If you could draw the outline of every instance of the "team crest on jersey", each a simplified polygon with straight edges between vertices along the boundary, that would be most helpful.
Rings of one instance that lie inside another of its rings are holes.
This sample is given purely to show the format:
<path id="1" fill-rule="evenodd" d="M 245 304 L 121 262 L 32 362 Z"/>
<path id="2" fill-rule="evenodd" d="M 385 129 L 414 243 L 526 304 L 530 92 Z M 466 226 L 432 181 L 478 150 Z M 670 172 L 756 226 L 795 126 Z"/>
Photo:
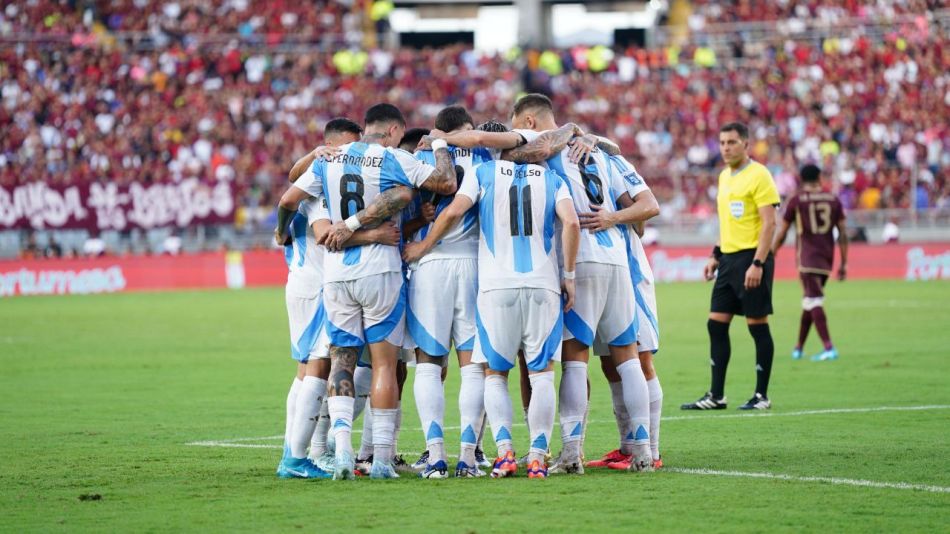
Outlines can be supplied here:
<path id="1" fill-rule="evenodd" d="M 744 201 L 730 201 L 730 211 L 733 217 L 737 219 L 741 218 L 744 213 Z"/>

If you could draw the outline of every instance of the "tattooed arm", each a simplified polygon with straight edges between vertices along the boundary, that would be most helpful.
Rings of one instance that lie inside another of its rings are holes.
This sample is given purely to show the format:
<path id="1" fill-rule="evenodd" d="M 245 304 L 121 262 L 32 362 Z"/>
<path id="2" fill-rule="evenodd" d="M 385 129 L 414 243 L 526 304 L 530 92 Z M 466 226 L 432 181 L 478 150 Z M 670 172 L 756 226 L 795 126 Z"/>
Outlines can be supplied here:
<path id="1" fill-rule="evenodd" d="M 543 133 L 533 141 L 519 147 L 507 150 L 502 154 L 502 158 L 519 163 L 539 163 L 562 151 L 575 135 L 583 135 L 583 131 L 573 123 L 568 123 L 555 130 L 550 130 Z"/>
<path id="2" fill-rule="evenodd" d="M 412 200 L 412 190 L 405 186 L 396 186 L 380 194 L 371 205 L 361 210 L 355 215 L 361 226 L 375 227 L 396 214 L 406 206 Z M 343 249 L 353 233 L 342 220 L 331 227 L 326 239 L 325 245 L 329 251 L 338 251 Z M 452 178 L 454 186 L 454 168 L 452 168 Z"/>
<path id="3" fill-rule="evenodd" d="M 418 186 L 424 189 L 442 195 L 451 195 L 455 193 L 458 187 L 454 162 L 451 155 L 445 147 L 434 151 L 435 161 L 436 159 L 435 170 Z"/>

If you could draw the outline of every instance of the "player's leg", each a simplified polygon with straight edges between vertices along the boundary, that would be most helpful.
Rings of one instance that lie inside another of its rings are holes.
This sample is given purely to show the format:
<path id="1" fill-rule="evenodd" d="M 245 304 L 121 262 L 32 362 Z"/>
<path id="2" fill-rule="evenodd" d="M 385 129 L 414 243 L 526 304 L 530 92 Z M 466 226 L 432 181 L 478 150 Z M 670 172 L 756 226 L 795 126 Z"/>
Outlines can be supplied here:
<path id="1" fill-rule="evenodd" d="M 528 478 L 547 478 L 548 470 L 545 459 L 553 432 L 556 407 L 556 396 L 554 382 L 554 365 L 561 357 L 563 330 L 563 318 L 559 294 L 543 289 L 521 289 L 525 296 L 522 301 L 525 328 L 522 335 L 522 342 L 532 390 L 528 413 L 530 445 L 528 457 L 526 462 Z"/>
<path id="2" fill-rule="evenodd" d="M 503 289 L 478 293 L 476 321 L 477 333 L 472 362 L 485 365 L 484 406 L 497 448 L 498 453 L 491 475 L 494 479 L 513 475 L 517 470 L 512 438 L 512 406 L 508 388 L 508 373 L 514 365 L 522 333 L 522 320 L 519 290 Z"/>
<path id="3" fill-rule="evenodd" d="M 477 260 L 466 259 L 454 261 L 457 283 L 455 293 L 452 328 L 452 339 L 456 350 L 460 371 L 460 387 L 458 400 L 461 432 L 459 460 L 456 469 L 456 476 L 466 477 L 483 475 L 476 457 L 476 450 L 484 418 L 484 387 L 485 381 L 484 366 L 472 361 L 473 352 L 477 330 L 475 322 L 477 299 Z"/>
<path id="4" fill-rule="evenodd" d="M 809 275 L 805 273 L 800 273 L 800 278 L 803 288 L 802 312 L 800 320 L 798 340 L 792 352 L 792 359 L 797 360 L 801 359 L 803 353 L 802 351 L 812 325 L 813 320 L 811 311 L 812 307 L 809 296 L 808 279 Z"/>
<path id="5" fill-rule="evenodd" d="M 423 478 L 444 478 L 448 475 L 443 433 L 445 398 L 442 380 L 443 364 L 451 346 L 454 309 L 454 297 L 458 283 L 456 270 L 451 260 L 435 260 L 422 264 L 413 272 L 409 285 L 409 305 L 406 322 L 408 331 L 417 347 L 414 389 L 415 403 L 420 420 L 428 454 L 426 465 L 421 466 L 420 472 Z"/>
<path id="6" fill-rule="evenodd" d="M 663 391 L 657 374 L 654 365 L 654 353 L 650 350 L 646 350 L 639 353 L 639 358 L 647 385 L 649 398 L 649 417 L 650 425 L 649 430 L 651 454 L 654 468 L 658 468 L 662 467 L 662 463 L 659 448 L 660 425 L 662 409 L 663 395 Z"/>
<path id="7" fill-rule="evenodd" d="M 354 375 L 354 385 L 356 389 L 356 398 L 354 406 L 354 422 L 362 413 L 362 431 L 360 437 L 360 446 L 356 456 L 356 468 L 359 474 L 368 475 L 372 466 L 374 449 L 372 428 L 373 424 L 372 406 L 370 400 L 370 396 L 372 385 L 372 369 L 368 361 L 369 357 L 364 351 L 358 360 Z"/>
<path id="8" fill-rule="evenodd" d="M 294 411 L 296 404 L 297 393 L 305 375 L 305 364 L 298 362 L 296 372 L 286 397 L 285 430 L 282 455 L 277 470 L 278 475 L 282 475 L 282 465 L 284 461 L 291 456 L 290 451 L 290 437 L 292 429 L 294 416 Z"/>
<path id="9" fill-rule="evenodd" d="M 731 345 L 729 335 L 729 326 L 734 315 L 742 311 L 742 304 L 738 292 L 744 282 L 744 269 L 733 265 L 734 261 L 728 255 L 724 255 L 719 267 L 712 292 L 710 311 L 707 322 L 707 327 L 710 343 L 710 357 L 711 383 L 709 391 L 697 401 L 681 405 L 681 409 L 692 410 L 726 409 L 727 401 L 724 392 L 726 373 L 731 356 Z"/>
<path id="10" fill-rule="evenodd" d="M 823 343 L 823 351 L 812 357 L 812 361 L 824 361 L 835 360 L 839 357 L 837 351 L 833 345 L 827 323 L 827 318 L 823 309 L 824 294 L 823 290 L 828 277 L 827 275 L 811 274 L 807 274 L 809 282 L 807 290 L 806 296 L 815 327 Z"/>
<path id="11" fill-rule="evenodd" d="M 320 365 L 320 359 L 316 357 L 319 352 L 317 341 L 324 327 L 325 315 L 320 295 L 309 299 L 287 294 L 288 314 L 291 326 L 292 355 L 298 362 L 298 372 L 299 384 L 295 383 L 292 399 L 288 395 L 288 417 L 290 421 L 286 428 L 285 441 L 285 456 L 278 470 L 278 475 L 289 478 L 328 478 L 330 475 L 314 465 L 307 456 L 307 449 L 317 421 L 321 404 L 326 396 L 326 375 L 328 361 Z M 324 372 L 319 377 L 318 368 Z"/>
<path id="12" fill-rule="evenodd" d="M 399 390 L 397 378 L 397 363 L 405 335 L 405 311 L 408 297 L 401 272 L 391 272 L 362 278 L 353 282 L 354 293 L 361 306 L 363 324 L 373 369 L 370 401 L 372 408 L 374 457 L 370 475 L 371 478 L 398 478 L 392 464 L 396 427 L 398 415 Z"/>
<path id="13" fill-rule="evenodd" d="M 772 281 L 774 270 L 774 260 L 770 255 L 764 265 L 761 283 L 759 287 L 744 292 L 742 296 L 742 306 L 746 316 L 749 331 L 754 341 L 756 357 L 756 385 L 754 395 L 739 409 L 746 410 L 755 409 L 759 410 L 768 409 L 772 406 L 768 396 L 768 389 L 774 355 L 774 344 L 767 318 L 773 312 L 771 299 Z"/>
<path id="14" fill-rule="evenodd" d="M 316 425 L 310 443 L 309 458 L 322 469 L 332 471 L 334 459 L 335 446 L 330 450 L 327 446 L 329 430 L 330 428 L 327 398 L 325 394 L 318 413 Z M 311 360 L 322 359 L 322 364 L 319 368 L 317 376 L 328 381 L 330 368 L 329 351 L 329 340 L 325 323 L 320 335 L 311 352 Z M 324 310 L 324 322 L 325 320 L 325 308 Z"/>
<path id="15" fill-rule="evenodd" d="M 408 377 L 407 361 L 403 358 L 407 351 L 400 349 L 396 370 L 396 376 L 399 395 L 399 399 L 397 403 L 397 414 L 393 440 L 393 457 L 392 459 L 393 467 L 397 470 L 411 471 L 411 468 L 402 456 L 398 452 L 398 442 L 400 434 L 403 417 L 402 401 L 405 383 Z"/>
<path id="16" fill-rule="evenodd" d="M 598 341 L 595 345 L 595 353 L 599 355 L 600 365 L 608 384 L 611 394 L 612 407 L 619 436 L 618 437 L 619 446 L 603 455 L 598 459 L 586 463 L 585 467 L 609 467 L 613 464 L 623 462 L 625 469 L 632 458 L 632 446 L 625 446 L 623 439 L 631 432 L 630 425 L 630 419 L 623 398 L 623 390 L 621 377 L 617 372 L 606 343 Z"/>
<path id="17" fill-rule="evenodd" d="M 580 262 L 577 266 L 575 299 L 573 308 L 565 313 L 563 318 L 564 328 L 561 362 L 562 372 L 558 393 L 560 428 L 563 447 L 557 465 L 552 467 L 552 472 L 583 473 L 581 442 L 584 434 L 584 420 L 588 405 L 588 385 L 587 372 L 590 348 L 593 344 L 599 321 L 605 312 L 610 279 L 609 270 L 601 269 L 604 265 Z"/>
<path id="18" fill-rule="evenodd" d="M 354 373 L 364 342 L 362 320 L 362 308 L 352 291 L 352 282 L 331 282 L 324 285 L 324 301 L 327 312 L 327 327 L 330 344 L 329 353 L 331 364 L 328 383 L 328 407 L 335 446 L 334 480 L 355 478 L 355 465 L 351 439 L 356 390 L 354 380 Z"/>

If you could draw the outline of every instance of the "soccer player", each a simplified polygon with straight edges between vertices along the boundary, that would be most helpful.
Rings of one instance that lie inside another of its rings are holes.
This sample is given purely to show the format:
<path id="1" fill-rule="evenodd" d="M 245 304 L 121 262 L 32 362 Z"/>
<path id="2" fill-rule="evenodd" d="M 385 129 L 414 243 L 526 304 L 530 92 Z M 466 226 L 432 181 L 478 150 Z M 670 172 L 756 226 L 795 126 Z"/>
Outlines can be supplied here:
<path id="1" fill-rule="evenodd" d="M 422 478 L 446 478 L 448 474 L 443 434 L 444 404 L 443 371 L 450 348 L 454 344 L 461 372 L 461 385 L 459 396 L 462 436 L 460 457 L 456 469 L 456 477 L 475 477 L 485 475 L 477 467 L 475 449 L 483 415 L 484 373 L 481 366 L 471 362 L 475 339 L 475 310 L 477 291 L 478 229 L 476 209 L 472 209 L 424 255 L 410 263 L 409 304 L 407 315 L 407 329 L 417 347 L 414 394 L 429 457 L 419 473 Z M 494 158 L 486 149 L 465 149 L 449 146 L 458 181 L 473 173 L 476 165 Z M 435 128 L 448 133 L 473 129 L 474 121 L 462 106 L 451 106 L 440 111 L 435 118 Z M 422 204 L 434 205 L 436 215 L 452 203 L 454 196 L 437 196 L 422 194 Z M 434 163 L 432 151 L 418 151 L 417 158 L 430 164 Z M 413 237 L 414 241 L 423 240 L 431 229 L 430 224 L 421 228 Z"/>
<path id="2" fill-rule="evenodd" d="M 341 146 L 338 155 L 315 161 L 311 172 L 302 177 L 281 199 L 278 212 L 278 227 L 284 237 L 288 222 L 300 201 L 310 196 L 325 195 L 331 220 L 335 223 L 328 232 L 326 240 L 324 295 L 326 303 L 331 362 L 328 405 L 336 442 L 335 479 L 353 478 L 354 467 L 351 434 L 354 399 L 353 371 L 361 348 L 368 344 L 372 368 L 372 385 L 370 401 L 372 405 L 374 454 L 370 478 L 397 478 L 391 462 L 398 397 L 396 359 L 404 336 L 405 294 L 398 247 L 375 244 L 343 249 L 343 245 L 360 227 L 377 225 L 397 214 L 411 199 L 412 187 L 421 187 L 442 194 L 453 194 L 457 187 L 454 167 L 445 146 L 435 147 L 436 167 L 427 165 L 395 147 L 405 132 L 405 119 L 396 106 L 383 103 L 368 108 L 365 118 L 365 133 L 361 141 Z"/>
<path id="3" fill-rule="evenodd" d="M 587 370 L 590 350 L 596 337 L 606 342 L 612 360 L 622 379 L 623 397 L 630 415 L 634 436 L 634 456 L 630 469 L 635 471 L 652 470 L 653 461 L 649 445 L 649 395 L 637 348 L 638 325 L 635 295 L 632 283 L 624 233 L 616 226 L 601 225 L 594 231 L 582 229 L 577 260 L 577 292 L 573 311 L 566 312 L 559 400 L 561 435 L 564 448 L 552 472 L 584 474 L 582 445 L 588 402 Z M 620 176 L 613 171 L 604 152 L 594 151 L 582 162 L 572 161 L 570 147 L 547 159 L 547 165 L 565 180 L 578 213 L 598 213 L 601 218 L 619 215 L 613 192 L 624 187 L 616 182 Z M 557 128 L 552 102 L 545 95 L 529 94 L 516 101 L 512 125 L 530 141 L 532 135 Z"/>
<path id="4" fill-rule="evenodd" d="M 614 192 L 620 212 L 612 213 L 603 210 L 579 214 L 582 228 L 593 231 L 621 224 L 625 220 L 634 222 L 624 228 L 627 239 L 627 251 L 632 281 L 634 286 L 638 317 L 638 343 L 639 359 L 647 384 L 649 399 L 649 437 L 654 469 L 662 467 L 659 451 L 659 430 L 662 402 L 662 390 L 653 363 L 653 355 L 659 348 L 659 330 L 653 274 L 640 238 L 644 222 L 659 214 L 659 206 L 655 197 L 633 165 L 621 156 L 610 156 L 611 169 L 620 175 L 619 183 L 624 187 Z M 633 459 L 635 431 L 630 425 L 630 417 L 624 402 L 621 376 L 617 372 L 605 343 L 599 339 L 595 343 L 595 354 L 600 355 L 601 366 L 610 386 L 612 402 L 620 439 L 620 447 L 605 454 L 600 459 L 586 463 L 590 467 L 606 467 L 619 470 L 629 470 Z"/>
<path id="5" fill-rule="evenodd" d="M 733 315 L 745 315 L 749 331 L 755 343 L 756 357 L 756 385 L 754 395 L 739 409 L 744 410 L 765 410 L 772 406 L 767 394 L 774 352 L 774 347 L 767 316 L 773 313 L 771 292 L 774 273 L 774 259 L 770 251 L 775 228 L 776 208 L 780 201 L 773 178 L 765 166 L 749 158 L 748 151 L 748 128 L 743 124 L 734 122 L 721 126 L 719 136 L 721 155 L 727 166 L 718 177 L 717 207 L 720 229 L 720 239 L 704 269 L 704 275 L 707 280 L 715 279 L 707 327 L 710 339 L 711 367 L 711 386 L 709 392 L 695 402 L 680 405 L 683 410 L 725 409 L 727 405 L 724 389 L 727 367 L 731 354 L 729 328 Z"/>
<path id="6" fill-rule="evenodd" d="M 329 223 L 322 199 L 309 199 L 301 202 L 291 224 L 292 243 L 285 246 L 285 257 L 288 267 L 288 281 L 286 287 L 286 300 L 290 325 L 292 357 L 299 362 L 297 374 L 287 398 L 287 413 L 284 456 L 278 469 L 278 475 L 287 478 L 329 478 L 330 474 L 308 462 L 306 448 L 314 432 L 321 407 L 325 400 L 329 370 L 328 341 L 325 331 L 325 315 L 322 297 L 324 247 L 318 244 L 329 227 Z M 324 130 L 324 137 L 327 148 L 357 141 L 362 130 L 356 123 L 343 118 L 337 118 L 328 122 Z M 398 230 L 390 224 L 371 230 L 362 230 L 354 235 L 347 244 L 356 245 L 369 242 L 385 242 L 399 244 Z M 289 180 L 294 182 L 323 151 L 323 146 L 298 160 L 290 171 Z M 326 428 L 322 432 L 324 444 L 326 439 Z"/>
<path id="7" fill-rule="evenodd" d="M 792 353 L 792 358 L 797 360 L 802 357 L 802 349 L 813 322 L 823 343 L 824 351 L 812 357 L 812 361 L 825 361 L 838 359 L 838 353 L 832 342 L 823 306 L 824 296 L 823 289 L 832 270 L 834 257 L 834 240 L 833 229 L 837 229 L 841 258 L 841 263 L 838 270 L 838 279 L 843 281 L 846 276 L 848 241 L 844 212 L 841 203 L 836 196 L 823 190 L 820 181 L 821 170 L 817 166 L 809 164 L 800 170 L 801 190 L 790 199 L 784 213 L 782 224 L 772 246 L 773 255 L 777 253 L 794 221 L 796 229 L 797 255 L 796 260 L 804 292 L 798 341 Z"/>
<path id="8" fill-rule="evenodd" d="M 499 452 L 490 476 L 497 478 L 511 476 L 518 470 L 512 443 L 512 407 L 506 380 L 519 351 L 523 349 L 533 387 L 528 416 L 531 443 L 528 466 L 528 478 L 547 478 L 547 468 L 544 461 L 554 422 L 555 402 L 553 362 L 561 358 L 562 312 L 572 309 L 574 298 L 575 261 L 580 230 L 575 210 L 565 183 L 556 173 L 538 166 L 498 160 L 483 163 L 464 179 L 454 200 L 440 214 L 424 239 L 405 251 L 406 259 L 414 259 L 429 251 L 477 205 L 479 237 L 476 330 L 473 363 L 487 364 L 484 399 L 485 407 Z M 561 246 L 564 270 L 559 275 L 554 243 L 555 219 L 562 225 Z"/>

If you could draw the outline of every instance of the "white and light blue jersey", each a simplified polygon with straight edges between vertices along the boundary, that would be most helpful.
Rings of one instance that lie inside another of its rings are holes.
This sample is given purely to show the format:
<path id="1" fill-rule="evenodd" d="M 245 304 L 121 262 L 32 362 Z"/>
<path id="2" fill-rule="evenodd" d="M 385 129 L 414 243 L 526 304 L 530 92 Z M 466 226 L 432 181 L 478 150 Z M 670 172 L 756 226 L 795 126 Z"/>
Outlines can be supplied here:
<path id="1" fill-rule="evenodd" d="M 477 205 L 479 234 L 478 271 L 479 291 L 520 288 L 540 288 L 560 293 L 559 271 L 555 249 L 555 205 L 562 200 L 569 199 L 570 195 L 564 181 L 555 173 L 537 165 L 515 163 L 507 161 L 492 161 L 476 166 L 474 174 L 465 177 L 457 193 L 471 199 Z"/>
<path id="2" fill-rule="evenodd" d="M 568 187 L 578 213 L 592 212 L 592 204 L 610 212 L 616 211 L 616 199 L 612 192 L 619 187 L 615 182 L 617 174 L 612 172 L 606 154 L 598 149 L 591 153 L 587 164 L 579 165 L 569 160 L 570 148 L 566 148 L 545 161 L 545 165 L 563 178 Z M 627 266 L 627 254 L 622 232 L 616 226 L 606 230 L 594 232 L 585 229 L 581 230 L 577 259 L 577 263 L 591 262 L 623 266 Z M 543 133 L 527 130 L 514 130 L 531 142 Z"/>
<path id="3" fill-rule="evenodd" d="M 284 247 L 285 260 L 288 267 L 287 292 L 302 298 L 314 298 L 321 292 L 323 281 L 323 259 L 325 248 L 317 244 L 312 227 L 313 223 L 320 219 L 328 218 L 322 197 L 302 201 L 290 224 L 290 233 L 293 238 L 292 244 Z"/>
<path id="4" fill-rule="evenodd" d="M 344 220 L 370 205 L 382 193 L 396 186 L 418 187 L 435 171 L 434 167 L 415 159 L 412 154 L 397 148 L 388 148 L 378 144 L 355 142 L 340 146 L 340 154 L 327 160 L 321 159 L 314 162 L 310 172 L 302 177 L 293 185 L 313 196 L 325 195 L 330 220 L 334 223 Z M 389 272 L 400 272 L 402 263 L 398 247 L 374 243 L 348 248 L 341 252 L 326 252 L 324 263 L 324 282 L 346 281 Z"/>
<path id="5" fill-rule="evenodd" d="M 642 176 L 638 173 L 633 165 L 623 157 L 619 156 L 609 156 L 609 163 L 612 171 L 618 178 L 612 181 L 614 198 L 618 198 L 627 192 L 632 200 L 640 193 L 649 189 Z M 622 229 L 627 235 L 627 249 L 631 272 L 635 285 L 645 280 L 652 284 L 654 280 L 652 270 L 647 260 L 645 251 L 639 236 L 631 225 L 622 225 Z M 616 206 L 619 211 L 621 206 Z"/>
<path id="6" fill-rule="evenodd" d="M 456 226 L 449 230 L 429 253 L 419 260 L 419 264 L 438 259 L 476 259 L 478 255 L 477 209 L 473 207 L 463 217 Z M 483 148 L 470 149 L 450 146 L 448 150 L 453 159 L 458 183 L 460 186 L 465 176 L 472 175 L 476 166 L 482 163 L 496 159 L 490 150 Z M 435 204 L 436 217 L 453 201 L 454 195 L 436 195 L 425 190 L 421 195 L 420 201 Z M 416 158 L 430 165 L 435 165 L 435 157 L 433 151 L 421 151 L 416 153 Z M 435 222 L 431 222 L 418 230 L 413 237 L 413 241 L 423 241 Z"/>

